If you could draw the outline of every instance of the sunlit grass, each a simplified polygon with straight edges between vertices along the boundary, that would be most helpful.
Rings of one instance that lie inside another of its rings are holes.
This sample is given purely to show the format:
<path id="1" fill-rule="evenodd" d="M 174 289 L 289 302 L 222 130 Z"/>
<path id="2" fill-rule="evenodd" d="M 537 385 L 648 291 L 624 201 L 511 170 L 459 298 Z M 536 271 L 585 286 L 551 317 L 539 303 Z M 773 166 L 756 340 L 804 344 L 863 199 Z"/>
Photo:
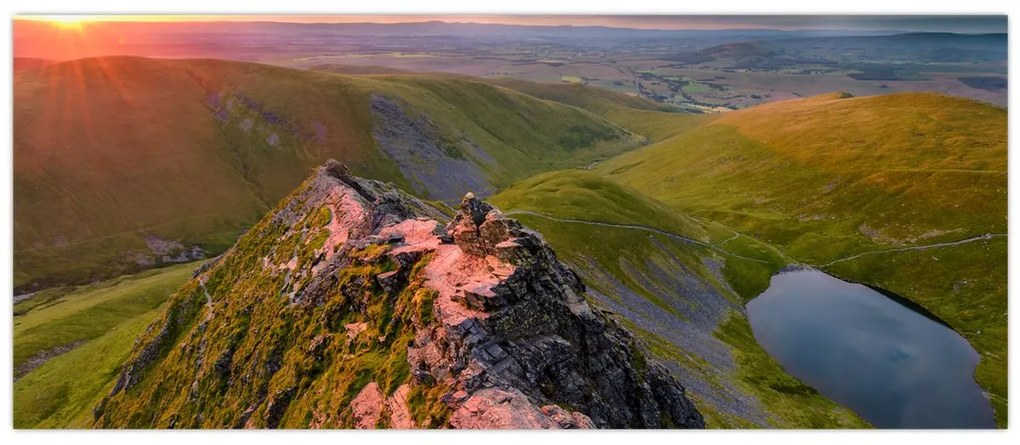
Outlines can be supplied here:
<path id="1" fill-rule="evenodd" d="M 768 104 L 728 114 L 694 130 L 598 164 L 594 169 L 688 214 L 726 226 L 780 248 L 792 260 L 818 266 L 862 252 L 959 240 L 989 233 L 1006 233 L 1006 109 L 974 101 L 936 94 L 910 93 L 857 98 L 835 94 Z M 1005 250 L 990 242 L 941 250 L 868 256 L 834 265 L 831 270 L 844 278 L 888 289 L 917 302 L 956 328 L 983 356 L 976 373 L 977 381 L 990 393 L 999 426 L 1005 426 L 1006 303 Z M 764 288 L 758 285 L 747 287 L 743 295 Z"/>

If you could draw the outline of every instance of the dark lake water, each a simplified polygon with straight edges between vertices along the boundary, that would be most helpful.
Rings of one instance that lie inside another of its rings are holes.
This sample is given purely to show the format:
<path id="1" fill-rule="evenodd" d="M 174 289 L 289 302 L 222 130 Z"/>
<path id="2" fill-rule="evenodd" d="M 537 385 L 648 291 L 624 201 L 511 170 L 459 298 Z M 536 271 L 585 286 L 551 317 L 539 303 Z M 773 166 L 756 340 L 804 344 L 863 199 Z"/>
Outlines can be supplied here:
<path id="1" fill-rule="evenodd" d="M 769 289 L 746 305 L 748 315 L 756 340 L 791 374 L 829 398 L 851 409 L 874 426 L 881 428 L 995 428 L 991 406 L 973 376 L 979 356 L 964 338 L 948 327 L 866 286 L 843 281 L 816 270 L 799 270 L 773 275 Z"/>

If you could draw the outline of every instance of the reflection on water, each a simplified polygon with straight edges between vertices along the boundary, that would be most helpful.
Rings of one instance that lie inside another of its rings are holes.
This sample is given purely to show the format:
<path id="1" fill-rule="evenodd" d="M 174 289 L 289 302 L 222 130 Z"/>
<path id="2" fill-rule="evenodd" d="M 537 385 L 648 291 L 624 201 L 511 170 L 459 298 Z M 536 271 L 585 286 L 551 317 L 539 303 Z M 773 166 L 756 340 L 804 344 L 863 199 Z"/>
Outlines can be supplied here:
<path id="1" fill-rule="evenodd" d="M 769 288 L 746 306 L 755 338 L 787 371 L 829 398 L 853 410 L 877 428 L 994 428 L 993 409 L 972 376 L 979 356 L 961 336 L 949 328 L 868 287 L 843 281 L 816 270 L 798 270 L 773 276 Z"/>

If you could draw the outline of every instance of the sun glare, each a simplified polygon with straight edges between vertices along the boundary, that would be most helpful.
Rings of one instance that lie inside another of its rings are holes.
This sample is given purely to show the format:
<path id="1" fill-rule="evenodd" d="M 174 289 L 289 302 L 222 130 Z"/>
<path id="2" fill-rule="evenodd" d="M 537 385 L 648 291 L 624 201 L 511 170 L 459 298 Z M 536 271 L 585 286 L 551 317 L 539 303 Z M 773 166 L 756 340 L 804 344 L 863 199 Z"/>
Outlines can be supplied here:
<path id="1" fill-rule="evenodd" d="M 93 19 L 93 16 L 83 15 L 48 15 L 46 16 L 41 16 L 33 17 L 33 19 L 48 22 L 57 27 L 62 29 L 79 30 L 82 28 L 85 23 Z"/>

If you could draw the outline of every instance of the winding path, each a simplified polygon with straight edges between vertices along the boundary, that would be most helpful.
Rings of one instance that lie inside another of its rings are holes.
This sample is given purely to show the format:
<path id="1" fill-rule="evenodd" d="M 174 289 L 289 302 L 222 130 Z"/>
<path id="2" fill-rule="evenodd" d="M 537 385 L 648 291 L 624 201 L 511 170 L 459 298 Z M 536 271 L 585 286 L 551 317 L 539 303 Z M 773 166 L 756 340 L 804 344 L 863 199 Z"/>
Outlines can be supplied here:
<path id="1" fill-rule="evenodd" d="M 214 304 L 205 284 L 206 279 L 204 275 L 199 278 L 199 284 L 203 292 L 206 299 L 206 306 L 207 308 L 205 316 L 205 321 L 210 321 L 214 316 L 213 312 Z"/>
<path id="2" fill-rule="evenodd" d="M 701 246 L 714 250 L 729 256 L 762 263 L 766 263 L 766 261 L 759 259 L 745 256 L 722 249 L 715 245 L 657 228 L 649 226 L 633 224 L 623 224 L 598 221 L 555 217 L 541 213 L 525 210 L 512 210 L 503 213 L 507 216 L 518 215 L 528 215 L 563 223 L 569 223 L 590 225 L 603 227 L 639 230 L 658 234 L 684 242 Z"/>
<path id="3" fill-rule="evenodd" d="M 884 249 L 862 252 L 847 257 L 836 259 L 831 262 L 811 267 L 822 268 L 827 267 L 832 265 L 870 255 L 932 249 L 935 248 L 950 247 L 985 240 L 990 240 L 996 238 L 1004 238 L 1009 235 L 1005 233 L 987 233 L 982 235 L 972 237 L 956 241 L 936 243 L 931 244 L 889 249 Z M 726 229 L 733 233 L 733 236 L 718 244 L 719 246 L 723 245 L 737 237 L 746 237 L 771 249 L 779 255 L 796 263 L 805 264 L 809 263 L 794 257 L 778 247 L 754 237 L 737 231 L 723 224 L 701 217 L 693 216 L 691 217 L 703 223 L 709 223 L 717 225 Z"/>
<path id="4" fill-rule="evenodd" d="M 827 267 L 839 263 L 859 258 L 865 256 L 875 254 L 892 253 L 932 249 L 934 248 L 949 247 L 985 240 L 990 240 L 996 238 L 1005 238 L 1008 234 L 1000 233 L 987 233 L 987 234 L 950 242 L 946 242 L 899 248 L 869 251 L 860 253 L 826 263 L 817 267 Z"/>
<path id="5" fill-rule="evenodd" d="M 722 246 L 740 237 L 742 235 L 741 234 L 734 232 L 734 234 L 730 237 L 722 241 L 718 244 L 718 246 Z"/>
<path id="6" fill-rule="evenodd" d="M 596 226 L 646 231 L 662 235 L 685 242 L 705 247 L 733 257 L 763 263 L 767 261 L 734 253 L 719 247 L 740 236 L 748 236 L 729 229 L 735 234 L 718 245 L 704 242 L 654 227 L 635 224 L 622 224 L 597 221 L 555 217 L 537 212 L 525 210 L 513 210 L 503 213 L 508 216 L 524 214 L 558 222 L 592 225 Z M 859 253 L 823 264 L 815 267 L 823 268 L 869 255 L 915 251 L 954 246 L 980 241 L 1008 237 L 1006 233 L 989 233 L 956 241 L 898 248 L 868 251 Z M 781 255 L 799 262 L 803 263 L 771 245 L 765 244 L 777 250 Z"/>

